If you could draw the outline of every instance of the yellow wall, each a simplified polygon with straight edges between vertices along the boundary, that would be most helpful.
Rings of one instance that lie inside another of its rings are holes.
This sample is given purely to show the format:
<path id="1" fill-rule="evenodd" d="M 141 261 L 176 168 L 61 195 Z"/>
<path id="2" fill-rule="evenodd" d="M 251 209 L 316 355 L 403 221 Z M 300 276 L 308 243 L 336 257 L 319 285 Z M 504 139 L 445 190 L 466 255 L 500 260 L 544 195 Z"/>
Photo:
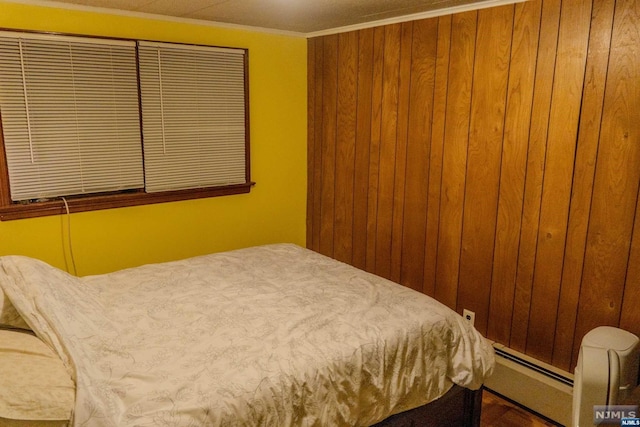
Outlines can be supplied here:
<path id="1" fill-rule="evenodd" d="M 257 184 L 249 194 L 73 214 L 69 217 L 59 216 L 0 222 L 0 255 L 15 254 L 27 255 L 44 260 L 58 267 L 73 271 L 68 243 L 69 231 L 78 275 L 96 274 L 150 262 L 157 262 L 254 245 L 279 242 L 305 243 L 306 173 L 306 40 L 302 37 L 290 36 L 131 16 L 101 14 L 77 10 L 64 10 L 10 3 L 0 1 L 0 28 L 20 29 L 248 48 L 251 133 L 251 177 Z"/>

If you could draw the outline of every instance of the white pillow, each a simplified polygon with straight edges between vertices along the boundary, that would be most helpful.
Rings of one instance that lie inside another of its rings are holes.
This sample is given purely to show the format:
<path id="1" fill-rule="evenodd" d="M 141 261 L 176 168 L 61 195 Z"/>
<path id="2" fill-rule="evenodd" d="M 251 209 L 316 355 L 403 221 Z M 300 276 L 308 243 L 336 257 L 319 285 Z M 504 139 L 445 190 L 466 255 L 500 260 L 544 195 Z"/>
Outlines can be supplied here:
<path id="1" fill-rule="evenodd" d="M 70 420 L 75 400 L 75 385 L 67 372 L 61 359 L 40 339 L 28 332 L 13 330 L 0 330 L 0 425 L 3 419 L 36 421 L 43 420 Z"/>

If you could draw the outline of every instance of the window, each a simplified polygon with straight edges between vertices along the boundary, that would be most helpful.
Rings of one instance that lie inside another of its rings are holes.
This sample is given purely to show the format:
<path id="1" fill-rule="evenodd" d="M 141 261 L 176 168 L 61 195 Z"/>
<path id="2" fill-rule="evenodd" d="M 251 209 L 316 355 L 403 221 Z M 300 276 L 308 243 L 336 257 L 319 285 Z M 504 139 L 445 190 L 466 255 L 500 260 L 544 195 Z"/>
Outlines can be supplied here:
<path id="1" fill-rule="evenodd" d="M 162 43 L 139 42 L 140 73 L 146 185 L 146 190 L 151 192 L 245 183 L 244 51 L 240 50 L 181 46 Z"/>
<path id="2" fill-rule="evenodd" d="M 131 189 L 143 187 L 142 153 L 138 114 L 138 99 L 135 42 L 102 42 L 78 40 L 62 37 L 33 37 L 26 39 L 0 36 L 0 80 L 4 142 L 10 180 L 11 201 L 26 201 L 35 199 Z"/>
<path id="3" fill-rule="evenodd" d="M 2 128 L 0 143 L 4 149 L 0 158 L 0 219 L 9 219 L 60 213 L 65 205 L 79 211 L 248 192 L 251 184 L 249 175 L 246 50 L 145 42 L 0 32 L 0 117 Z"/>

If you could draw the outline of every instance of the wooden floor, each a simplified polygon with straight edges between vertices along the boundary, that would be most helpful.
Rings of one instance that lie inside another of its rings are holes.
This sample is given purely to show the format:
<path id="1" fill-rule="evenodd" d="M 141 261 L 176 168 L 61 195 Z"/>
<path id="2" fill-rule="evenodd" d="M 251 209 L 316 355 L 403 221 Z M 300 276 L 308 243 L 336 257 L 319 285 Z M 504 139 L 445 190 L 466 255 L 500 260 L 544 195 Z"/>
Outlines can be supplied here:
<path id="1" fill-rule="evenodd" d="M 481 417 L 480 427 L 555 427 L 558 425 L 545 420 L 526 410 L 496 395 L 485 389 L 483 393 Z"/>

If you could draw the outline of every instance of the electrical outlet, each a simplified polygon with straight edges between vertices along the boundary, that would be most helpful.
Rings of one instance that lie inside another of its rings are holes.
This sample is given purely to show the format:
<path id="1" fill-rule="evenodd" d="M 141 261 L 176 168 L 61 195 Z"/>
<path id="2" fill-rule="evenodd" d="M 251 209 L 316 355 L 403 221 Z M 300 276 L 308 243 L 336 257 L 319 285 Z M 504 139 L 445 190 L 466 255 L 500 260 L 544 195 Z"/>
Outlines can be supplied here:
<path id="1" fill-rule="evenodd" d="M 475 321 L 475 314 L 474 312 L 467 309 L 464 309 L 463 312 L 463 316 L 465 320 L 473 326 Z"/>

